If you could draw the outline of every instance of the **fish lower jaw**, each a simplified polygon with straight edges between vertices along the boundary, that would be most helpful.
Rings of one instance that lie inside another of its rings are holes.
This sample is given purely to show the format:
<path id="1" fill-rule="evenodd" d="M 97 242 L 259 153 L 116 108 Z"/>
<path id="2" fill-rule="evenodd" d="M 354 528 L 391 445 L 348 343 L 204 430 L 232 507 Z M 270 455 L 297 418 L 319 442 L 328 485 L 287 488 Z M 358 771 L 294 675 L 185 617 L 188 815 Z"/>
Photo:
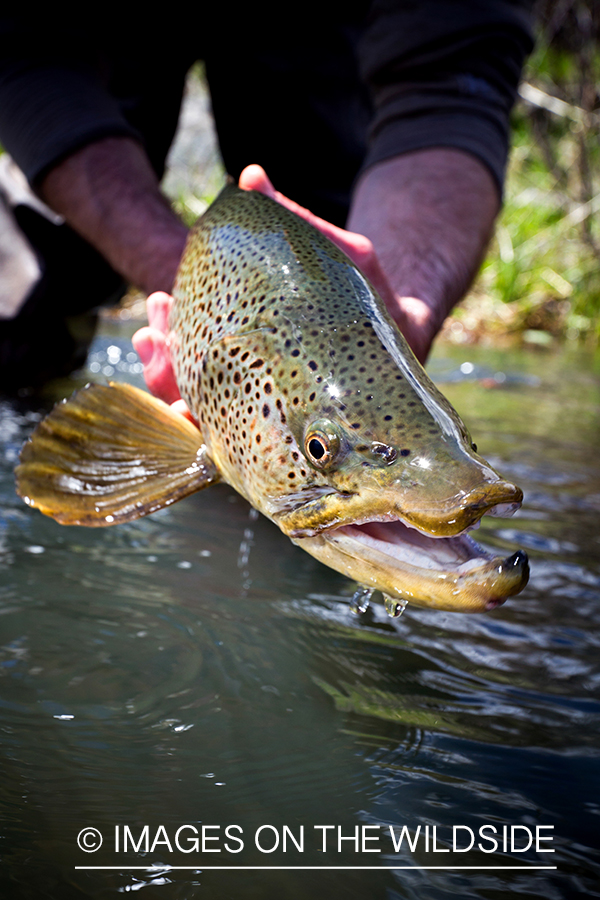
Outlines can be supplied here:
<path id="1" fill-rule="evenodd" d="M 397 520 L 393 521 L 373 521 L 336 527 L 309 538 L 295 539 L 296 543 L 312 555 L 360 583 L 382 591 L 386 595 L 421 606 L 460 612 L 479 612 L 492 609 L 501 604 L 509 597 L 520 592 L 527 583 L 529 571 L 526 553 L 519 551 L 506 559 L 495 557 L 479 545 L 466 533 L 449 538 L 431 537 Z"/>

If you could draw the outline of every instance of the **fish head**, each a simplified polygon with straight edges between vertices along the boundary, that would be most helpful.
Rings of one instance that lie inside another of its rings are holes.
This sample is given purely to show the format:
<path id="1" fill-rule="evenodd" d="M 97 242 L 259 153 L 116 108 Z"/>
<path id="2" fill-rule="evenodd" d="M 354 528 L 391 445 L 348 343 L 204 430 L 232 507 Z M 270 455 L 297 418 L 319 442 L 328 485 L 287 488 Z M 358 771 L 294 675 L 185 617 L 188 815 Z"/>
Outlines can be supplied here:
<path id="1" fill-rule="evenodd" d="M 281 415 L 271 422 L 268 439 L 262 446 L 287 447 L 274 461 L 279 471 L 276 491 L 271 489 L 269 515 L 291 539 L 318 558 L 361 583 L 376 587 L 389 596 L 436 608 L 476 611 L 492 608 L 522 589 L 528 578 L 527 557 L 520 552 L 507 560 L 495 558 L 476 544 L 467 533 L 477 525 L 484 514 L 510 515 L 521 505 L 522 489 L 505 479 L 479 454 L 466 426 L 415 359 L 401 335 L 382 318 L 370 318 L 318 328 L 313 343 L 297 333 L 296 356 L 278 354 L 280 380 L 271 390 L 282 392 L 276 403 Z M 263 470 L 268 471 L 268 460 L 262 459 Z"/>
<path id="2" fill-rule="evenodd" d="M 338 326 L 328 337 L 328 344 L 346 348 L 334 354 L 342 359 L 323 376 L 318 376 L 302 393 L 314 402 L 301 402 L 290 410 L 287 423 L 307 466 L 319 476 L 318 483 L 329 490 L 316 499 L 298 505 L 277 517 L 278 524 L 292 538 L 310 537 L 334 526 L 399 520 L 431 537 L 453 537 L 476 525 L 485 512 L 514 512 L 522 502 L 522 490 L 504 479 L 478 453 L 465 424 L 410 353 L 401 336 L 393 334 L 395 354 L 384 347 L 367 320 L 344 330 Z"/>

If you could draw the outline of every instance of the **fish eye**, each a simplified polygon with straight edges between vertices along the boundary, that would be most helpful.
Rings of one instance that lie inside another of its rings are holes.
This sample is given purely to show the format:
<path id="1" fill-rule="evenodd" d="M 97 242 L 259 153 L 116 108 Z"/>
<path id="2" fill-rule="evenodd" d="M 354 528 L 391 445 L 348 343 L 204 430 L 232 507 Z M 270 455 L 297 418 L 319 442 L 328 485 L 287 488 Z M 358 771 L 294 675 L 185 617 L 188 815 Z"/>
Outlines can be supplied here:
<path id="1" fill-rule="evenodd" d="M 327 420 L 322 420 L 313 424 L 306 433 L 304 444 L 305 455 L 310 463 L 316 468 L 324 469 L 330 466 L 337 456 L 340 445 L 339 435 L 333 424 Z"/>
<path id="2" fill-rule="evenodd" d="M 477 453 L 477 444 L 473 442 L 471 442 L 471 447 L 474 452 Z"/>

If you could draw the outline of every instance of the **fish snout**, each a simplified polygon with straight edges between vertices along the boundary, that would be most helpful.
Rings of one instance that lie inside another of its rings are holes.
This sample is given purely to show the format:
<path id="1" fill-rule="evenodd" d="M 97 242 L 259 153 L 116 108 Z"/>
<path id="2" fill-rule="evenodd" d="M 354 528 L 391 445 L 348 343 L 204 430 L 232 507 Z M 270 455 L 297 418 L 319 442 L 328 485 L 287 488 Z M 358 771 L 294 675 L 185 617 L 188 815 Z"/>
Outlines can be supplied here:
<path id="1" fill-rule="evenodd" d="M 410 511 L 402 510 L 400 514 L 403 519 L 420 530 L 437 537 L 449 537 L 457 535 L 477 524 L 484 514 L 503 516 L 510 516 L 520 507 L 523 497 L 522 490 L 512 483 L 502 480 L 493 482 L 481 484 L 467 492 L 462 492 L 444 500 Z"/>

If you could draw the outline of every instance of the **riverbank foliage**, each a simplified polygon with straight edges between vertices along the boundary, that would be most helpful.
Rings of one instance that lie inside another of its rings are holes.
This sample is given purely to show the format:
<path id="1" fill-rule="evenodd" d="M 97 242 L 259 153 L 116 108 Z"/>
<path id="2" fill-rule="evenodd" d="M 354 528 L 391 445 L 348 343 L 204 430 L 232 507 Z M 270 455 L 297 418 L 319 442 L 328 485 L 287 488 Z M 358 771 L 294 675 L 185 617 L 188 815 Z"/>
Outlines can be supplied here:
<path id="1" fill-rule="evenodd" d="M 595 0 L 548 0 L 538 5 L 538 33 L 536 47 L 527 64 L 513 118 L 513 146 L 506 184 L 505 202 L 487 258 L 471 294 L 446 325 L 446 336 L 462 341 L 493 339 L 512 334 L 539 345 L 551 344 L 556 337 L 597 342 L 600 338 L 600 149 L 600 8 Z"/>

